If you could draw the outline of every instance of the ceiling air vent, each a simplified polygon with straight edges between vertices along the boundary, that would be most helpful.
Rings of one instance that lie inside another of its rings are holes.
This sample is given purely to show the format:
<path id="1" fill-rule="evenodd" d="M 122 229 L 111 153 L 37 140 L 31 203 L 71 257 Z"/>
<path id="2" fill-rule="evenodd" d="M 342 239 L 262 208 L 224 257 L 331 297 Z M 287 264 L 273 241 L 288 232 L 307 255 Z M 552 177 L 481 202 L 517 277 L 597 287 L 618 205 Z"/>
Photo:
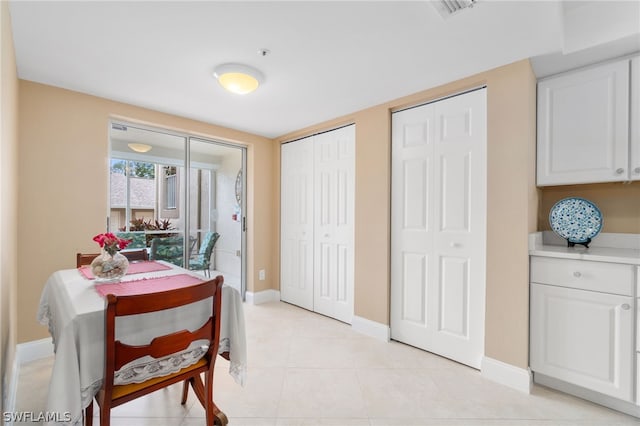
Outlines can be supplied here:
<path id="1" fill-rule="evenodd" d="M 447 18 L 465 9 L 473 7 L 477 0 L 439 0 L 431 2 L 432 4 L 440 14 L 443 18 Z"/>

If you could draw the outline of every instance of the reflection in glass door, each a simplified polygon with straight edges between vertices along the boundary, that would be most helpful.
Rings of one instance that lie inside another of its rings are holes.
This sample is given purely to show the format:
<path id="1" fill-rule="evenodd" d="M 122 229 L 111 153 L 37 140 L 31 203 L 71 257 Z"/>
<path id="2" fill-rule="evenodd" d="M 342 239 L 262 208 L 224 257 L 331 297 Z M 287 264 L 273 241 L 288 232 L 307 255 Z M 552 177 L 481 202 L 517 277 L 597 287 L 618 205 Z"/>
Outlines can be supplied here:
<path id="1" fill-rule="evenodd" d="M 226 283 L 235 287 L 244 295 L 244 259 L 245 231 L 243 227 L 244 183 L 245 148 L 202 139 L 120 123 L 113 123 L 110 130 L 111 146 L 109 230 L 133 241 L 128 248 L 147 248 L 151 259 L 167 261 L 196 271 L 205 277 L 223 274 Z"/>
<path id="2" fill-rule="evenodd" d="M 189 226 L 191 239 L 195 241 L 190 262 L 190 270 L 202 270 L 206 274 L 224 274 L 226 284 L 236 287 L 241 292 L 243 288 L 242 278 L 243 262 L 243 217 L 241 209 L 242 201 L 242 182 L 238 184 L 238 176 L 242 177 L 244 148 L 194 138 L 190 138 L 189 143 L 189 201 L 190 205 Z"/>

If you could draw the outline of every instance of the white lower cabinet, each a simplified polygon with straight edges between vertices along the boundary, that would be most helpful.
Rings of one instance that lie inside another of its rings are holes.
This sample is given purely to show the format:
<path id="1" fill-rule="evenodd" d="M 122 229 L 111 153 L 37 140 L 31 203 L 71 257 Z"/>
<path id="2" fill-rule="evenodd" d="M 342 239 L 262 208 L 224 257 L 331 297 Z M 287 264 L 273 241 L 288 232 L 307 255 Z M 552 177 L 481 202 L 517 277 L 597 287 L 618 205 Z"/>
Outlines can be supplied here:
<path id="1" fill-rule="evenodd" d="M 543 284 L 531 283 L 531 369 L 536 373 L 540 373 L 550 377 L 626 401 L 634 401 L 634 350 L 633 346 L 634 320 L 633 297 Z"/>

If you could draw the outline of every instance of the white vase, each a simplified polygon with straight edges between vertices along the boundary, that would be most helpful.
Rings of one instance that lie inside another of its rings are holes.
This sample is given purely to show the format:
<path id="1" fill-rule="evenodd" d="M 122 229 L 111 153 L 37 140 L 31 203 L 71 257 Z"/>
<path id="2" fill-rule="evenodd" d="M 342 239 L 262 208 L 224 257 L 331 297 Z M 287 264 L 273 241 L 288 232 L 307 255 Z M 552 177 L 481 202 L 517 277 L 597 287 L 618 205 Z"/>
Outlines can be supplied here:
<path id="1" fill-rule="evenodd" d="M 106 251 L 102 250 L 101 254 L 94 259 L 91 264 L 91 270 L 96 282 L 100 283 L 113 282 L 118 282 L 126 273 L 129 263 L 127 258 L 117 251 L 113 256 Z"/>

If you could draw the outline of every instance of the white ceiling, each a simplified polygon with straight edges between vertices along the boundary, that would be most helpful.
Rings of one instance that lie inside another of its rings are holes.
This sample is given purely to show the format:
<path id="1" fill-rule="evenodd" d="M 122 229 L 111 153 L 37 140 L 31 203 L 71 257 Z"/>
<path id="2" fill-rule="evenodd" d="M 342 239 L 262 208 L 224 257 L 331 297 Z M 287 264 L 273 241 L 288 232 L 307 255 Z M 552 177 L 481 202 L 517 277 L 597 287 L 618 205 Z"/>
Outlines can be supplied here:
<path id="1" fill-rule="evenodd" d="M 52 85 L 269 137 L 273 137 L 518 60 L 532 57 L 535 72 L 542 76 L 579 64 L 640 50 L 640 9 L 638 0 L 561 2 L 557 1 L 501 1 L 479 0 L 474 7 L 443 20 L 429 1 L 284 1 L 224 2 L 212 1 L 108 2 L 86 1 L 11 1 L 10 8 L 19 78 Z M 225 62 L 239 62 L 257 67 L 267 79 L 255 93 L 243 96 L 226 93 L 210 75 L 215 67 Z M 257 53 L 261 47 L 272 52 L 264 58 Z"/>

